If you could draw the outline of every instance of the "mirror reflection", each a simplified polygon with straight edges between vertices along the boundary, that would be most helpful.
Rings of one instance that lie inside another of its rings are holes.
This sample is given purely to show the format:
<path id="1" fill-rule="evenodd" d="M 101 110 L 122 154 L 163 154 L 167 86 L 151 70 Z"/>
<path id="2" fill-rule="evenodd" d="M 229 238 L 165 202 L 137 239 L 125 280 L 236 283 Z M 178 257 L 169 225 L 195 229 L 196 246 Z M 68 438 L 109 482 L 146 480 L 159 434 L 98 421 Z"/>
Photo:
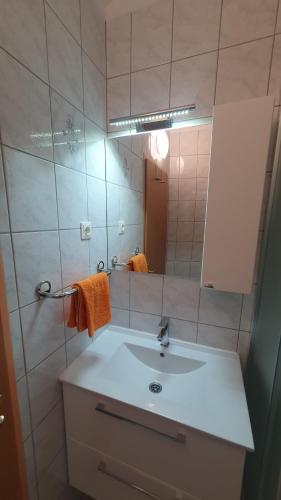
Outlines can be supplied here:
<path id="1" fill-rule="evenodd" d="M 147 272 L 167 274 L 200 281 L 210 155 L 212 123 L 195 125 L 177 129 L 155 131 L 150 133 L 124 137 L 107 141 L 108 186 L 107 199 L 108 241 L 109 263 L 114 256 L 113 266 L 116 269 L 134 270 Z M 146 257 L 140 256 L 135 259 L 137 252 Z"/>

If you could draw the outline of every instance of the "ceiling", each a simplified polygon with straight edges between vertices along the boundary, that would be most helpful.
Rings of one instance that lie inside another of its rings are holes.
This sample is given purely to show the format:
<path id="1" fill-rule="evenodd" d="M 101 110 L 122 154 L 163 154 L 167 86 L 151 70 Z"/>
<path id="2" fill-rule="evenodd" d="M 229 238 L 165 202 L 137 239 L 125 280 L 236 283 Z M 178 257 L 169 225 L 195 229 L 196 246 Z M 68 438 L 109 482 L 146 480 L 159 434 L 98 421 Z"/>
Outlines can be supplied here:
<path id="1" fill-rule="evenodd" d="M 144 7 L 149 6 L 155 3 L 160 0 L 103 0 L 103 6 L 105 10 L 105 15 L 107 20 L 126 14 L 130 12 L 133 12 Z"/>

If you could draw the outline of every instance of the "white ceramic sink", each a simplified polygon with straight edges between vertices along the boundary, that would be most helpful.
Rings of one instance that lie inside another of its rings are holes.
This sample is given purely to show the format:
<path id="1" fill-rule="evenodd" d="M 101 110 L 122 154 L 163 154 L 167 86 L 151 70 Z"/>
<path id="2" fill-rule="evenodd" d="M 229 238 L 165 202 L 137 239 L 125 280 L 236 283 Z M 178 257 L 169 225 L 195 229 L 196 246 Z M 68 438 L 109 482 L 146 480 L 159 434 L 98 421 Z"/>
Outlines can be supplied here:
<path id="1" fill-rule="evenodd" d="M 62 381 L 155 414 L 242 446 L 248 449 L 253 449 L 253 441 L 238 353 L 221 350 L 173 339 L 167 348 L 161 347 L 155 335 L 114 326 L 110 326 L 79 356 L 61 376 Z M 151 392 L 151 387 L 161 387 L 160 392 Z"/>

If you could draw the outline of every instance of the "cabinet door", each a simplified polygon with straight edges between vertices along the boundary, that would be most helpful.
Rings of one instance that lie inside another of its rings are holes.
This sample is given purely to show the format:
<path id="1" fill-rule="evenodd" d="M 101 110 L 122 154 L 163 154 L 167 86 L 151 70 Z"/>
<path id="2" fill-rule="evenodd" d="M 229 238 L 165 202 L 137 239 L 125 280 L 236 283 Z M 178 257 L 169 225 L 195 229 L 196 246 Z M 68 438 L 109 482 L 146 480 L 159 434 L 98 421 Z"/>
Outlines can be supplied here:
<path id="1" fill-rule="evenodd" d="M 263 97 L 239 102 L 215 106 L 214 113 L 207 208 L 204 242 L 202 273 L 201 282 L 202 286 L 208 286 L 224 291 L 250 293 L 252 286 L 264 189 L 265 176 L 268 158 L 274 101 L 272 97 Z"/>

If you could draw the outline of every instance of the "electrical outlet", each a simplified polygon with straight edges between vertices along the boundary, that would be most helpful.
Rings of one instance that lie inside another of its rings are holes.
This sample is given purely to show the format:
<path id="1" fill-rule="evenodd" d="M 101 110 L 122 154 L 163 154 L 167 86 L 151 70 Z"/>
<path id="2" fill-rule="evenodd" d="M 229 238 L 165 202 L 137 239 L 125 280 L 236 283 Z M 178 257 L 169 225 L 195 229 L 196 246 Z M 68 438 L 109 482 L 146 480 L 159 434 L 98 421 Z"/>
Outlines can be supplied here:
<path id="1" fill-rule="evenodd" d="M 87 240 L 91 239 L 91 234 L 92 230 L 91 226 L 91 222 L 81 222 L 80 224 L 81 240 Z"/>

